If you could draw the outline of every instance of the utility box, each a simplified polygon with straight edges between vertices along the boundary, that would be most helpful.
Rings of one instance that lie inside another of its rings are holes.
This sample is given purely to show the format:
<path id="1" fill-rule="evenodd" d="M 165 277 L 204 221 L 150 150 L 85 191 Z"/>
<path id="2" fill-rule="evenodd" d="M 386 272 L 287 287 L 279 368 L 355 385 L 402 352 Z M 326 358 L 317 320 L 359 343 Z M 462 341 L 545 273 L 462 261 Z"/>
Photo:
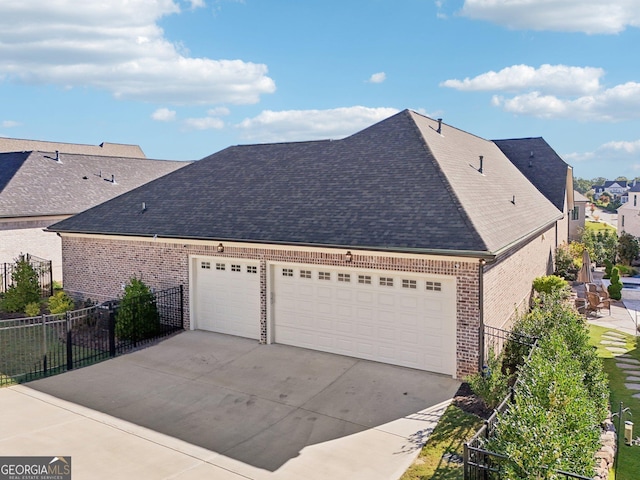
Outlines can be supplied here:
<path id="1" fill-rule="evenodd" d="M 625 443 L 625 444 L 630 445 L 632 444 L 633 436 L 633 422 L 629 421 L 625 421 L 624 435 Z"/>

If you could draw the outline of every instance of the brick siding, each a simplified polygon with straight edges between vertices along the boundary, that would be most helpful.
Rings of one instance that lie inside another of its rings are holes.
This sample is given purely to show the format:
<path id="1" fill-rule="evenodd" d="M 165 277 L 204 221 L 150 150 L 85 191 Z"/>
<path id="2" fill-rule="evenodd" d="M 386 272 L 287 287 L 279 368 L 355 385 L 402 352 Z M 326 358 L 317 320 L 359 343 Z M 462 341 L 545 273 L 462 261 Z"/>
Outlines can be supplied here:
<path id="1" fill-rule="evenodd" d="M 479 359 L 479 264 L 477 259 L 463 261 L 429 256 L 385 255 L 354 251 L 352 262 L 346 263 L 343 249 L 332 253 L 311 249 L 302 251 L 271 248 L 267 246 L 241 247 L 225 244 L 224 253 L 217 253 L 216 242 L 209 244 L 172 243 L 159 240 L 71 236 L 63 235 L 62 244 L 65 289 L 96 300 L 104 300 L 121 295 L 123 286 L 131 277 L 136 276 L 155 289 L 164 289 L 180 284 L 185 285 L 185 323 L 189 329 L 189 256 L 202 256 L 251 259 L 260 261 L 260 293 L 262 342 L 266 342 L 267 304 L 267 262 L 287 262 L 442 275 L 455 277 L 457 286 L 456 301 L 456 337 L 457 359 L 456 377 L 461 378 L 477 371 Z M 552 229 L 504 260 L 488 268 L 484 276 L 484 320 L 489 325 L 503 326 L 513 317 L 514 307 L 528 302 L 532 279 L 546 273 L 547 264 L 556 233 Z"/>
<path id="2" fill-rule="evenodd" d="M 494 265 L 488 265 L 483 279 L 484 303 L 484 324 L 491 326 L 509 330 L 516 315 L 528 312 L 532 288 L 532 282 L 534 278 L 552 273 L 555 250 L 555 226 L 531 241 L 516 252 L 503 258 Z"/>

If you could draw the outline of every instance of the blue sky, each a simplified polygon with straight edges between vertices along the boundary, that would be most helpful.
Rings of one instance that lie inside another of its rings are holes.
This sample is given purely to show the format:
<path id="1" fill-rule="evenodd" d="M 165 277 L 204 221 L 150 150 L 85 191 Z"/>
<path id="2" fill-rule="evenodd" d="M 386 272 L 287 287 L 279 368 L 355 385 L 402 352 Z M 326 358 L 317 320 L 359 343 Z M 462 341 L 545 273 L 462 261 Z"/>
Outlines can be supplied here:
<path id="1" fill-rule="evenodd" d="M 187 160 L 198 159 L 234 144 L 343 138 L 407 107 L 487 139 L 542 137 L 573 167 L 575 176 L 586 178 L 640 175 L 640 0 L 314 0 L 21 0 L 0 1 L 0 136 L 88 144 L 105 142 L 139 144 L 149 158 Z"/>

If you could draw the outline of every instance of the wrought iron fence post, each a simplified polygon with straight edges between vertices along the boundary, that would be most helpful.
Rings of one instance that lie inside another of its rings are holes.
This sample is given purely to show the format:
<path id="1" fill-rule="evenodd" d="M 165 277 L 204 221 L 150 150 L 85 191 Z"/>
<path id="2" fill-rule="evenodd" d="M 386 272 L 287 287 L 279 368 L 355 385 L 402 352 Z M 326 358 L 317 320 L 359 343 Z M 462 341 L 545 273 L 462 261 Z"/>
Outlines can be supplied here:
<path id="1" fill-rule="evenodd" d="M 463 480 L 470 480 L 469 473 L 469 451 L 468 444 L 465 442 L 463 446 L 464 450 L 463 451 Z"/>
<path id="2" fill-rule="evenodd" d="M 46 321 L 46 317 L 43 313 L 41 316 L 42 332 L 42 336 L 43 342 L 42 346 L 43 350 L 43 370 L 45 377 L 48 373 L 47 350 L 47 342 Z"/>
<path id="3" fill-rule="evenodd" d="M 71 313 L 66 311 L 66 344 L 67 366 L 67 370 L 73 370 L 73 351 L 72 336 Z"/>
<path id="4" fill-rule="evenodd" d="M 180 299 L 180 324 L 181 328 L 184 328 L 184 287 L 181 283 L 180 287 L 180 291 L 179 289 L 180 295 L 179 294 Z"/>
<path id="5" fill-rule="evenodd" d="M 52 262 L 50 259 L 48 263 L 49 271 L 49 279 L 50 291 L 49 296 L 53 296 L 54 292 L 53 285 L 53 279 Z"/>
<path id="6" fill-rule="evenodd" d="M 115 306 L 110 304 L 109 308 L 108 323 L 108 333 L 109 349 L 109 353 L 110 357 L 116 357 L 115 327 Z"/>

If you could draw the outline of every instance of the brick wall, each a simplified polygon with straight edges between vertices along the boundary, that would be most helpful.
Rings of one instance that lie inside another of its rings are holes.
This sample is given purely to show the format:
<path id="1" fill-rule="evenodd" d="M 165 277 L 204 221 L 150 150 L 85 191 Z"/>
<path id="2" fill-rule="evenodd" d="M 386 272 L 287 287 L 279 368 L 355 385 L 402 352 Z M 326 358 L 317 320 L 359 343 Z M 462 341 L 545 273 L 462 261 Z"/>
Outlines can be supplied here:
<path id="1" fill-rule="evenodd" d="M 534 278 L 552 273 L 548 269 L 553 266 L 553 255 L 555 251 L 555 228 L 553 227 L 547 231 L 531 241 L 524 247 L 493 265 L 488 265 L 484 277 L 484 324 L 509 330 L 517 312 L 524 313 L 528 310 L 532 287 L 532 282 Z"/>
<path id="2" fill-rule="evenodd" d="M 230 244 L 226 245 L 223 253 L 218 253 L 215 243 L 208 245 L 181 244 L 143 239 L 119 239 L 107 237 L 97 237 L 63 236 L 62 245 L 65 289 L 78 295 L 101 301 L 121 295 L 123 286 L 132 276 L 136 276 L 155 289 L 164 289 L 180 284 L 185 285 L 185 320 L 189 329 L 189 256 L 205 256 L 259 260 L 261 272 L 261 321 L 262 340 L 266 342 L 267 302 L 266 298 L 267 278 L 266 270 L 268 261 L 313 264 L 443 275 L 455 277 L 457 286 L 456 311 L 457 377 L 461 378 L 477 371 L 479 335 L 479 292 L 478 269 L 478 260 L 456 261 L 416 255 L 411 257 L 374 254 L 354 253 L 352 262 L 346 263 L 343 250 L 338 250 L 334 253 L 310 249 L 304 251 L 262 247 L 257 248 L 235 247 Z"/>

